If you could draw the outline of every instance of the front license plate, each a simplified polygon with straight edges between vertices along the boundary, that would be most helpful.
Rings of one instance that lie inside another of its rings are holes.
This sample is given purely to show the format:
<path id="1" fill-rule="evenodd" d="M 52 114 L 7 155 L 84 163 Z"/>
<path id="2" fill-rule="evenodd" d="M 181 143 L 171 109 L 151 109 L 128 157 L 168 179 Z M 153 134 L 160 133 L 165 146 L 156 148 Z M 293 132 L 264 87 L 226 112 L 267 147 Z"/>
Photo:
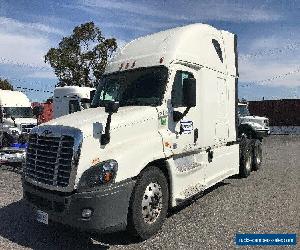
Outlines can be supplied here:
<path id="1" fill-rule="evenodd" d="M 37 210 L 36 214 L 37 218 L 36 216 L 37 221 L 42 223 L 44 224 L 48 224 L 48 215 L 47 213 L 40 210 Z"/>

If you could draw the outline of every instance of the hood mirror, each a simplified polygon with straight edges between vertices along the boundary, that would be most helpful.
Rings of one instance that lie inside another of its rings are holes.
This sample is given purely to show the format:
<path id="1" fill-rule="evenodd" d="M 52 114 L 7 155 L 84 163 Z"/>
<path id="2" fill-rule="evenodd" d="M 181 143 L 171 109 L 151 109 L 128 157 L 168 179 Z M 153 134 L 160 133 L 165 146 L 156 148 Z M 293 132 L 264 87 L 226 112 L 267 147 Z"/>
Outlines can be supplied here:
<path id="1" fill-rule="evenodd" d="M 106 101 L 105 104 L 105 112 L 108 113 L 105 129 L 105 133 L 101 135 L 101 144 L 104 145 L 108 144 L 110 141 L 110 132 L 111 118 L 113 113 L 117 113 L 117 112 L 119 108 L 119 102 L 111 101 Z"/>

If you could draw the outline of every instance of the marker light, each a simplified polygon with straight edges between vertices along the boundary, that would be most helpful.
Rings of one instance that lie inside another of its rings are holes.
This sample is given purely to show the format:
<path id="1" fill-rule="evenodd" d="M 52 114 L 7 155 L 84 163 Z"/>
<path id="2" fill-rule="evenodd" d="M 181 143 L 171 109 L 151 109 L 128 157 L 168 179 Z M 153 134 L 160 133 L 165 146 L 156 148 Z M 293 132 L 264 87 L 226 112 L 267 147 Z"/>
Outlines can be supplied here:
<path id="1" fill-rule="evenodd" d="M 164 57 L 161 57 L 159 62 L 162 63 L 163 63 L 164 59 Z"/>
<path id="2" fill-rule="evenodd" d="M 88 208 L 86 208 L 82 210 L 82 215 L 81 213 L 82 218 L 86 219 L 90 218 L 92 214 L 92 210 Z"/>

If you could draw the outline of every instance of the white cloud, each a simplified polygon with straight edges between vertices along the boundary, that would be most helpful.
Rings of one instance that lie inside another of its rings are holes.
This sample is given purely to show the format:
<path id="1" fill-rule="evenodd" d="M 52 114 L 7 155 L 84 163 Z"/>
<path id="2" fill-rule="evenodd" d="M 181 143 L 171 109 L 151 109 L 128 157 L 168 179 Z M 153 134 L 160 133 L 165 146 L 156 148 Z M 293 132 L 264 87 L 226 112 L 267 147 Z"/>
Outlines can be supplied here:
<path id="1" fill-rule="evenodd" d="M 49 41 L 45 38 L 41 37 L 27 36 L 15 34 L 10 34 L 4 33 L 0 31 L 0 53 L 1 57 L 0 60 L 0 64 L 11 64 L 19 66 L 30 67 L 49 67 L 44 61 L 43 57 L 46 53 L 50 47 Z"/>
<path id="2" fill-rule="evenodd" d="M 44 62 L 44 56 L 52 45 L 49 38 L 49 34 L 61 35 L 63 34 L 62 30 L 39 23 L 35 23 L 21 22 L 15 19 L 0 16 L 0 65 L 3 64 L 19 67 L 25 71 L 32 72 L 32 70 L 36 71 L 37 77 L 43 76 L 53 78 L 49 72 L 51 69 L 49 65 Z"/>
<path id="3" fill-rule="evenodd" d="M 99 9 L 108 9 L 114 11 L 126 12 L 143 16 L 162 18 L 180 21 L 202 21 L 213 20 L 239 22 L 267 22 L 281 19 L 280 14 L 268 9 L 262 9 L 264 8 L 250 6 L 247 2 L 236 3 L 232 3 L 224 1 L 213 1 L 177 2 L 178 8 L 167 8 L 162 1 L 159 6 L 155 6 L 155 2 L 148 2 L 145 4 L 134 2 L 127 2 L 116 0 L 83 0 L 81 3 L 80 8 L 86 11 L 95 12 Z M 137 25 L 131 28 L 135 28 L 141 24 L 137 21 Z M 157 23 L 161 21 L 160 19 Z"/>
<path id="4" fill-rule="evenodd" d="M 3 31 L 12 33 L 16 33 L 16 32 L 24 34 L 24 33 L 28 33 L 28 32 L 32 34 L 34 32 L 38 34 L 41 32 L 48 33 L 50 33 L 58 35 L 62 35 L 65 33 L 61 30 L 41 23 L 31 22 L 21 22 L 15 19 L 0 16 L 0 31 Z"/>
<path id="5" fill-rule="evenodd" d="M 0 64 L 14 65 L 23 69 L 31 70 L 33 69 L 38 70 L 49 71 L 50 67 L 48 64 L 44 63 L 44 56 L 52 45 L 49 39 L 49 34 L 63 35 L 63 31 L 59 29 L 40 23 L 32 22 L 21 22 L 15 19 L 0 16 Z"/>
<path id="6" fill-rule="evenodd" d="M 275 35 L 264 37 L 259 37 L 255 38 L 248 44 L 246 49 L 247 53 L 239 55 L 240 82 L 251 82 L 261 84 L 263 85 L 276 86 L 295 87 L 300 86 L 300 35 L 294 33 L 291 37 L 285 34 L 279 33 Z"/>
<path id="7" fill-rule="evenodd" d="M 40 78 L 53 79 L 57 79 L 57 78 L 54 73 L 55 72 L 48 70 L 50 71 L 36 71 L 27 75 L 26 77 L 31 78 Z"/>
<path id="8" fill-rule="evenodd" d="M 272 62 L 266 63 L 255 61 L 250 61 L 244 62 L 240 64 L 240 75 L 239 82 L 255 83 L 261 85 L 279 86 L 294 87 L 300 86 L 300 65 L 289 64 L 286 62 Z"/>

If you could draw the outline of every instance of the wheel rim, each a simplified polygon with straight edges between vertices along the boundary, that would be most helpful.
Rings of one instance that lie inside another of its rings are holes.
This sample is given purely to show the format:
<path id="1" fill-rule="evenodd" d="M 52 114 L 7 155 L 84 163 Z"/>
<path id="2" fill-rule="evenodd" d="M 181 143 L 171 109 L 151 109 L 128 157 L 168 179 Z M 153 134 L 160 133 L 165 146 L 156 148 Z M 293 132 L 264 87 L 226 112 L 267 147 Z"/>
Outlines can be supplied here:
<path id="1" fill-rule="evenodd" d="M 145 223 L 150 224 L 151 224 L 156 221 L 160 214 L 162 209 L 162 201 L 163 197 L 161 189 L 161 186 L 157 183 L 150 183 L 146 188 L 143 196 L 142 205 L 142 213 Z"/>
<path id="2" fill-rule="evenodd" d="M 250 156 L 248 156 L 246 162 L 245 166 L 248 171 L 251 171 L 251 167 L 252 161 Z"/>
<path id="3" fill-rule="evenodd" d="M 258 165 L 261 163 L 261 159 L 260 154 L 257 154 L 256 161 Z"/>
<path id="4" fill-rule="evenodd" d="M 262 157 L 262 153 L 260 148 L 261 147 L 257 146 L 256 145 L 254 155 L 255 159 L 254 157 L 255 161 L 255 164 L 260 165 Z"/>

